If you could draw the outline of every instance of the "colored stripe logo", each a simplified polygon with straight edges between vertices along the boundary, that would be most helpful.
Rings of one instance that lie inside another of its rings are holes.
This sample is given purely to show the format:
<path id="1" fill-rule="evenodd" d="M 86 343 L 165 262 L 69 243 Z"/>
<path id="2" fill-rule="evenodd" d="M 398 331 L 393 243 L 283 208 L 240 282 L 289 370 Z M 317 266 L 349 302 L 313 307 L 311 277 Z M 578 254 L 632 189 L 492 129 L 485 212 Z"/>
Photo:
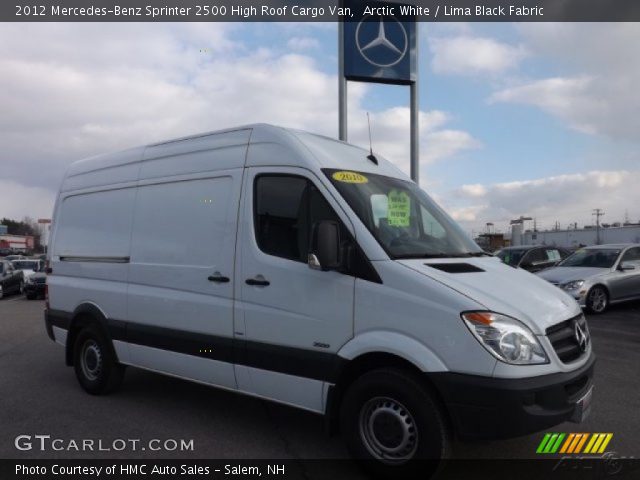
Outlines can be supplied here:
<path id="1" fill-rule="evenodd" d="M 546 433 L 536 450 L 536 454 L 600 454 L 604 453 L 606 448 L 613 437 L 613 433 Z"/>

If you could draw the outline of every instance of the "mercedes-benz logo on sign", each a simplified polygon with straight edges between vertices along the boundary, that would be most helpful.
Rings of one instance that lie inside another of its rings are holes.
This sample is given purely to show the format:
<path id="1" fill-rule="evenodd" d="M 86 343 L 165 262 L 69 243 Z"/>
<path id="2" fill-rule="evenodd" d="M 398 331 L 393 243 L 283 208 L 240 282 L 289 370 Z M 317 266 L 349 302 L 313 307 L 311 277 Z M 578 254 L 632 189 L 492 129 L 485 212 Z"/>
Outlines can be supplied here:
<path id="1" fill-rule="evenodd" d="M 366 61 L 375 66 L 383 68 L 394 66 L 402 60 L 406 54 L 408 47 L 408 37 L 405 29 L 401 22 L 392 16 L 387 17 L 387 21 L 380 17 L 379 22 L 375 22 L 367 19 L 371 15 L 366 15 L 359 23 L 356 30 L 356 43 L 358 51 Z"/>
<path id="2" fill-rule="evenodd" d="M 574 327 L 574 332 L 576 340 L 582 352 L 586 351 L 589 341 L 588 334 L 580 325 L 576 320 Z"/>

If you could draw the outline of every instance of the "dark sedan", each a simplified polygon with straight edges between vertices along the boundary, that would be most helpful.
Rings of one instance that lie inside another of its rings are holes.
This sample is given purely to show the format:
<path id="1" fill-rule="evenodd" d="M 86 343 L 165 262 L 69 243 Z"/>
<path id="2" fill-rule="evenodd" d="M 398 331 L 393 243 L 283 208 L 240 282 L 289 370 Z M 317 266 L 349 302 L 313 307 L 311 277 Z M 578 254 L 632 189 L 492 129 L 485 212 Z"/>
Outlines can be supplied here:
<path id="1" fill-rule="evenodd" d="M 37 272 L 27 277 L 24 286 L 24 292 L 27 299 L 32 300 L 38 298 L 44 298 L 45 294 L 46 274 L 42 272 Z"/>
<path id="2" fill-rule="evenodd" d="M 11 262 L 4 260 L 0 260 L 0 299 L 12 293 L 22 293 L 24 285 L 24 275 L 22 271 L 16 269 Z"/>
<path id="3" fill-rule="evenodd" d="M 571 254 L 571 252 L 565 249 L 551 246 L 530 246 L 517 246 L 507 247 L 500 250 L 496 254 L 503 262 L 511 266 L 522 268 L 533 273 L 552 267 Z"/>

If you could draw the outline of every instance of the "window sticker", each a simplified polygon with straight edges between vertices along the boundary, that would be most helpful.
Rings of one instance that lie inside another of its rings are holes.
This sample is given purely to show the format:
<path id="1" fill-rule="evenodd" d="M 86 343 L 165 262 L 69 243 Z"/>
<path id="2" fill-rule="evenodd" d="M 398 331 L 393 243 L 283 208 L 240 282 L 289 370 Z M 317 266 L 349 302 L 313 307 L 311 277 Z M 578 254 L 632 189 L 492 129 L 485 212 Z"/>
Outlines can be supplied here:
<path id="1" fill-rule="evenodd" d="M 398 227 L 410 227 L 410 199 L 407 193 L 403 191 L 399 191 L 394 189 L 389 192 L 387 196 L 388 198 L 388 218 L 387 216 L 388 225 Z"/>
<path id="2" fill-rule="evenodd" d="M 559 261 L 561 258 L 559 252 L 556 250 L 548 250 L 546 251 L 548 260 L 553 261 Z"/>
<path id="3" fill-rule="evenodd" d="M 367 177 L 358 173 L 350 171 L 340 171 L 332 173 L 332 178 L 337 181 L 345 183 L 350 183 L 359 184 L 368 183 Z"/>

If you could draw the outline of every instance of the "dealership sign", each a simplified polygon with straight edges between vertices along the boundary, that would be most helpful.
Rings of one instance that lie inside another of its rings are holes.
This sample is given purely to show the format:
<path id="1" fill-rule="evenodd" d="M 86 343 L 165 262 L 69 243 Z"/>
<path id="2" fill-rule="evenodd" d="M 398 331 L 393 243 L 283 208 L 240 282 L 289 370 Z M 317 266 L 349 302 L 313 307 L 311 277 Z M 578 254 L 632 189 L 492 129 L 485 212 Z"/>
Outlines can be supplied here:
<path id="1" fill-rule="evenodd" d="M 397 3 L 379 2 L 367 2 L 361 7 L 354 10 L 362 13 L 359 18 L 344 22 L 344 41 L 343 45 L 344 65 L 344 76 L 349 80 L 399 84 L 410 84 L 416 81 L 416 61 L 417 63 L 415 16 L 403 15 L 403 5 Z"/>

